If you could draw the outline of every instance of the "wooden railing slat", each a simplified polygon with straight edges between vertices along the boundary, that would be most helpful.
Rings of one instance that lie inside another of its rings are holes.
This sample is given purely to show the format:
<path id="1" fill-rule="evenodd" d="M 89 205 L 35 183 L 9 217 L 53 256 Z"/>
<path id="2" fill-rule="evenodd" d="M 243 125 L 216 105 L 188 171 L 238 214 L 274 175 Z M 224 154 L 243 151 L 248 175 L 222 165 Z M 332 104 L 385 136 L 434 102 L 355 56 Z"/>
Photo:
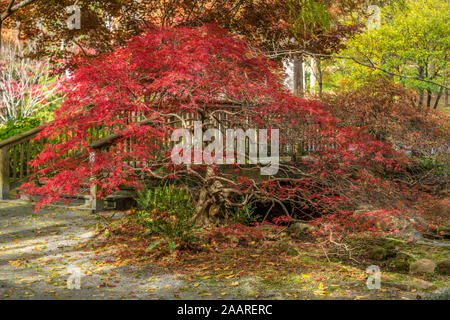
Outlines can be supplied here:
<path id="1" fill-rule="evenodd" d="M 0 199 L 4 200 L 9 199 L 10 195 L 10 173 L 9 152 L 10 154 L 9 149 L 5 148 L 0 148 Z"/>

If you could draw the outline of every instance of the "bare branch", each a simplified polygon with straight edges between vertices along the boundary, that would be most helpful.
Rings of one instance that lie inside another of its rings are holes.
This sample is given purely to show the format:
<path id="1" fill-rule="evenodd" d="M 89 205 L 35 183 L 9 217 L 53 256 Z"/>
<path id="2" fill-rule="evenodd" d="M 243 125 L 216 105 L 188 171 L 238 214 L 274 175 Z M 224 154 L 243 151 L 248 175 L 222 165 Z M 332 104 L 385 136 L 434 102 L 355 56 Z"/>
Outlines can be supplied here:
<path id="1" fill-rule="evenodd" d="M 0 21 L 3 21 L 9 17 L 14 13 L 20 9 L 31 4 L 32 3 L 38 1 L 36 0 L 25 0 L 15 5 L 14 6 L 15 0 L 11 0 L 8 5 L 7 9 L 0 15 Z"/>
<path id="2" fill-rule="evenodd" d="M 269 53 L 265 55 L 272 59 L 278 57 L 284 56 L 288 56 L 298 54 L 317 57 L 323 57 L 335 59 L 349 60 L 353 61 L 358 64 L 371 69 L 378 70 L 389 75 L 397 77 L 416 80 L 432 84 L 446 89 L 450 89 L 450 87 L 445 84 L 443 84 L 430 80 L 421 78 L 416 76 L 412 76 L 401 74 L 395 73 L 376 66 L 373 62 L 368 59 L 368 63 L 361 61 L 354 57 L 343 56 L 339 55 L 335 55 L 319 53 L 315 53 L 304 50 L 288 50 L 284 51 L 279 51 L 275 53 Z"/>

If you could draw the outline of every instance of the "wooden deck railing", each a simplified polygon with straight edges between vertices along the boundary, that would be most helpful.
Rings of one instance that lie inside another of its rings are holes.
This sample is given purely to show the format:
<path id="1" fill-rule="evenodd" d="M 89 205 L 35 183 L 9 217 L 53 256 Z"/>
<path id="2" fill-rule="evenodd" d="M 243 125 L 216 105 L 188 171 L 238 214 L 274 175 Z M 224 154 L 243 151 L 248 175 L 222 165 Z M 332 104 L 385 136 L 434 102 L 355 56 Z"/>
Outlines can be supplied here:
<path id="1" fill-rule="evenodd" d="M 43 149 L 46 142 L 42 139 L 38 140 L 34 139 L 43 128 L 36 128 L 0 142 L 0 199 L 9 199 L 11 190 L 21 185 L 31 174 L 30 161 L 36 157 Z M 311 153 L 320 150 L 323 146 L 320 140 L 307 138 L 306 132 L 312 128 L 305 126 L 302 131 L 291 134 L 294 138 L 288 143 L 283 143 L 280 147 L 280 153 L 281 161 L 288 161 L 293 159 L 297 156 Z M 114 133 L 108 128 L 101 126 L 90 131 L 89 146 L 92 150 L 108 148 L 115 140 L 121 137 L 123 133 Z M 101 210 L 103 207 L 103 202 L 96 197 L 97 191 L 96 187 L 92 187 L 86 201 L 93 210 Z M 136 116 L 132 119 L 140 125 L 150 125 L 154 122 L 154 118 L 145 118 L 142 116 Z M 164 144 L 159 151 L 174 146 L 167 138 L 163 143 Z M 196 118 L 189 114 L 189 119 Z M 131 141 L 125 145 L 132 146 Z"/>
<path id="2" fill-rule="evenodd" d="M 43 140 L 32 141 L 42 129 L 40 128 L 35 128 L 26 132 L 2 141 L 0 141 L 0 199 L 9 199 L 11 189 L 12 189 L 18 186 L 30 175 L 31 171 L 29 162 L 39 153 L 42 151 L 44 144 Z"/>
<path id="3" fill-rule="evenodd" d="M 38 140 L 34 139 L 42 130 L 42 128 L 35 128 L 28 131 L 2 141 L 0 141 L 0 200 L 6 200 L 10 198 L 10 191 L 18 187 L 30 177 L 31 173 L 30 161 L 34 159 L 44 148 L 45 142 L 42 138 Z M 109 130 L 103 128 L 100 130 L 93 130 L 90 134 L 89 140 L 91 143 L 89 147 L 92 149 L 101 149 L 106 147 L 122 135 L 120 133 L 108 134 Z M 94 186 L 90 191 L 87 201 L 94 211 L 102 207 L 102 201 L 96 197 L 97 191 Z M 148 125 L 155 119 L 149 118 L 139 122 L 140 125 Z"/>

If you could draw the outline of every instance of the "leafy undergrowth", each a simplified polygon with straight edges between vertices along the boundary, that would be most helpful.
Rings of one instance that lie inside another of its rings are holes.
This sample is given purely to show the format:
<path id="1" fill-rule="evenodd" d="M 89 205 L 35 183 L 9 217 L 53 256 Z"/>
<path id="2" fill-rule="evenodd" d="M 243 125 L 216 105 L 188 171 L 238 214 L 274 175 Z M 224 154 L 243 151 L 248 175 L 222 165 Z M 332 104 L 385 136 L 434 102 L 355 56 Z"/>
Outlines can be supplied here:
<path id="1" fill-rule="evenodd" d="M 256 299 L 261 298 L 294 299 L 414 299 L 450 285 L 448 277 L 436 274 L 430 275 L 410 275 L 403 260 L 404 256 L 414 260 L 428 258 L 437 262 L 450 259 L 448 247 L 432 247 L 399 239 L 379 238 L 374 239 L 360 234 L 355 236 L 346 243 L 351 252 L 333 247 L 326 248 L 311 240 L 298 239 L 288 232 L 289 228 L 271 224 L 249 227 L 234 224 L 227 227 L 210 227 L 193 231 L 200 240 L 194 248 L 170 250 L 166 245 L 151 245 L 165 240 L 150 234 L 133 220 L 126 217 L 109 224 L 107 228 L 102 229 L 92 249 L 98 254 L 113 255 L 116 260 L 110 262 L 117 267 L 126 265 L 157 266 L 170 273 L 177 274 L 188 282 L 179 291 L 194 292 L 202 296 L 214 298 L 237 298 Z M 366 268 L 371 265 L 378 265 L 382 273 L 382 285 L 380 290 L 369 290 L 366 285 L 368 275 Z M 386 254 L 381 256 L 373 255 L 373 248 L 383 248 Z"/>

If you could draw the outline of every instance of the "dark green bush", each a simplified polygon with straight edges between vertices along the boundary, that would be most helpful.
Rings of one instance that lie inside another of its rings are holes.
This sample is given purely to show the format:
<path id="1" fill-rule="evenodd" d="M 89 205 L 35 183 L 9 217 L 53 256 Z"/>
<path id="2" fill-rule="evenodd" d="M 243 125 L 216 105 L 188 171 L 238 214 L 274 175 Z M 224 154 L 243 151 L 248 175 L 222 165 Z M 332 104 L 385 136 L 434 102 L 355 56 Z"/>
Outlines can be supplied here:
<path id="1" fill-rule="evenodd" d="M 159 236 L 164 240 L 154 242 L 147 248 L 150 250 L 160 245 L 167 244 L 170 251 L 174 251 L 177 248 L 193 248 L 199 239 L 194 235 L 194 229 L 195 225 L 193 217 L 195 211 L 193 207 L 191 198 L 188 192 L 184 189 L 177 187 L 167 186 L 157 187 L 150 189 L 144 189 L 138 192 L 136 199 L 140 210 L 136 214 L 136 221 L 152 234 Z"/>
<path id="2" fill-rule="evenodd" d="M 40 125 L 40 120 L 37 118 L 21 118 L 11 121 L 9 121 L 0 127 L 0 141 L 3 140 L 7 139 L 14 136 L 32 129 Z"/>
<path id="3" fill-rule="evenodd" d="M 436 175 L 441 175 L 445 174 L 445 171 L 448 170 L 446 163 L 441 159 L 431 158 L 423 158 L 418 160 L 419 166 L 418 170 L 421 172 L 425 172 L 429 171 L 434 170 Z"/>
<path id="4" fill-rule="evenodd" d="M 240 223 L 238 224 L 248 225 L 254 222 L 258 221 L 259 216 L 255 215 L 255 206 L 251 203 L 250 203 L 242 207 L 239 207 L 229 208 L 226 210 L 227 214 L 226 215 L 229 220 L 234 223 Z"/>

